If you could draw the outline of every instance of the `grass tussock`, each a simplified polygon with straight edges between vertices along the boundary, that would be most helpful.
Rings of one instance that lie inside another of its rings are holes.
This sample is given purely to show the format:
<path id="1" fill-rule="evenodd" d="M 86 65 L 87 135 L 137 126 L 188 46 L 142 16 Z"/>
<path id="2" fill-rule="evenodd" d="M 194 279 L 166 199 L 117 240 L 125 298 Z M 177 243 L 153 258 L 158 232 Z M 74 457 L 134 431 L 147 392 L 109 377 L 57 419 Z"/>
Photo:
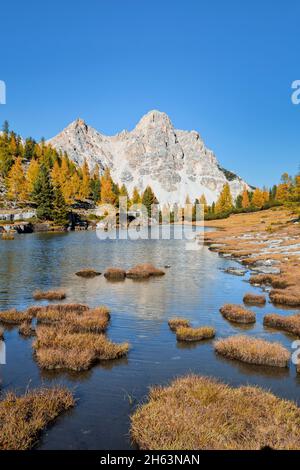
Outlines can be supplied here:
<path id="1" fill-rule="evenodd" d="M 145 264 L 141 264 L 137 265 L 129 270 L 126 274 L 127 278 L 138 279 L 145 279 L 151 277 L 157 277 L 165 275 L 165 272 L 162 270 L 157 268 L 151 264 L 149 263 L 143 263 Z"/>
<path id="2" fill-rule="evenodd" d="M 31 312 L 25 311 L 19 311 L 15 309 L 9 309 L 11 310 L 4 311 L 0 311 L 0 322 L 7 324 L 16 325 L 20 324 L 24 322 L 29 322 L 31 321 L 33 316 Z"/>
<path id="3" fill-rule="evenodd" d="M 19 330 L 19 334 L 22 336 L 26 337 L 30 337 L 35 336 L 36 332 L 35 333 L 35 328 L 33 328 L 30 322 L 24 322 L 20 325 Z"/>
<path id="4" fill-rule="evenodd" d="M 104 277 L 109 280 L 114 281 L 124 280 L 126 276 L 126 271 L 120 268 L 117 268 L 109 267 L 104 274 Z"/>
<path id="5" fill-rule="evenodd" d="M 243 302 L 246 304 L 253 305 L 265 305 L 266 301 L 266 299 L 264 295 L 259 295 L 250 293 L 246 293 L 243 298 Z"/>
<path id="6" fill-rule="evenodd" d="M 0 328 L 0 340 L 3 340 L 4 338 L 4 330 L 1 326 Z"/>
<path id="7" fill-rule="evenodd" d="M 61 315 L 69 313 L 76 313 L 80 314 L 90 309 L 89 308 L 88 306 L 84 304 L 52 304 L 54 305 L 40 306 L 34 306 L 27 308 L 27 312 L 33 317 L 37 316 L 40 312 L 54 311 Z"/>
<path id="8" fill-rule="evenodd" d="M 250 277 L 250 282 L 254 284 L 270 284 L 273 288 L 269 295 L 271 301 L 275 304 L 284 305 L 292 307 L 300 307 L 300 295 L 299 291 L 300 275 L 300 269 L 299 262 L 294 262 L 290 262 L 283 265 L 282 271 L 280 275 L 259 275 Z"/>
<path id="9" fill-rule="evenodd" d="M 177 328 L 176 333 L 176 337 L 178 341 L 186 341 L 188 342 L 204 340 L 213 338 L 215 335 L 215 329 L 212 327 L 204 326 L 202 327 L 195 328 L 187 327 L 181 327 Z"/>
<path id="10" fill-rule="evenodd" d="M 277 314 L 269 314 L 264 316 L 264 325 L 270 327 L 277 329 L 280 329 L 300 337 L 300 314 L 291 315 L 289 316 L 285 316 Z"/>
<path id="11" fill-rule="evenodd" d="M 287 288 L 283 290 L 272 290 L 269 295 L 271 302 L 275 304 L 284 305 L 292 307 L 300 307 L 300 297 L 299 288 L 294 287 L 292 288 Z"/>
<path id="12" fill-rule="evenodd" d="M 66 294 L 64 291 L 60 290 L 56 290 L 44 291 L 38 290 L 33 293 L 33 298 L 36 300 L 47 300 L 51 301 L 58 300 L 62 300 L 66 298 Z"/>
<path id="13" fill-rule="evenodd" d="M 31 448 L 36 442 L 42 430 L 58 416 L 62 413 L 75 405 L 74 399 L 70 391 L 62 387 L 56 387 L 54 388 L 44 388 L 28 392 L 22 396 L 17 396 L 14 392 L 9 392 L 0 402 L 0 450 L 26 450 Z"/>
<path id="14" fill-rule="evenodd" d="M 265 447 L 269 447 L 273 449 L 300 449 L 300 410 L 295 403 L 279 398 L 272 394 L 257 387 L 245 386 L 234 388 L 210 378 L 192 375 L 174 380 L 168 387 L 156 387 L 151 389 L 148 402 L 138 408 L 131 418 L 131 438 L 142 450 L 258 450 Z"/>
<path id="15" fill-rule="evenodd" d="M 289 285 L 288 281 L 280 276 L 279 275 L 269 274 L 257 274 L 259 275 L 254 275 L 250 277 L 250 283 L 253 285 L 257 284 L 258 285 L 270 285 L 275 288 L 284 289 Z"/>
<path id="16" fill-rule="evenodd" d="M 91 332 L 96 333 L 103 332 L 108 326 L 110 319 L 110 313 L 108 308 L 104 306 L 101 306 L 97 308 L 85 310 L 82 312 L 70 311 L 63 313 L 58 310 L 44 309 L 46 310 L 41 309 L 36 315 L 37 320 L 39 324 L 58 324 L 67 328 L 69 332 Z"/>
<path id="17" fill-rule="evenodd" d="M 104 334 L 84 333 L 75 333 L 66 326 L 51 327 L 47 326 L 41 326 L 37 328 L 37 337 L 33 345 L 38 363 L 42 367 L 48 369 L 69 369 L 78 371 L 89 369 L 95 363 L 102 360 L 111 360 L 119 358 L 127 354 L 129 350 L 129 344 L 125 343 L 119 344 L 111 342 Z"/>
<path id="18" fill-rule="evenodd" d="M 256 319 L 256 317 L 255 313 L 247 309 L 246 309 L 242 306 L 234 304 L 225 304 L 225 305 L 221 307 L 220 312 L 223 316 L 226 319 L 233 322 L 244 324 L 248 324 L 255 323 Z"/>
<path id="19" fill-rule="evenodd" d="M 247 336 L 234 336 L 216 341 L 214 346 L 216 352 L 230 359 L 234 359 L 251 364 L 271 366 L 282 367 L 288 367 L 290 355 L 289 351 L 279 343 L 268 342 L 264 340 Z"/>
<path id="20" fill-rule="evenodd" d="M 176 331 L 178 327 L 189 327 L 190 325 L 190 321 L 186 319 L 177 317 L 169 320 L 168 323 L 169 326 L 172 331 Z"/>
<path id="21" fill-rule="evenodd" d="M 85 278 L 91 278 L 102 275 L 101 274 L 101 272 L 95 271 L 97 270 L 89 269 L 84 269 L 75 273 L 76 275 L 77 276 Z"/>

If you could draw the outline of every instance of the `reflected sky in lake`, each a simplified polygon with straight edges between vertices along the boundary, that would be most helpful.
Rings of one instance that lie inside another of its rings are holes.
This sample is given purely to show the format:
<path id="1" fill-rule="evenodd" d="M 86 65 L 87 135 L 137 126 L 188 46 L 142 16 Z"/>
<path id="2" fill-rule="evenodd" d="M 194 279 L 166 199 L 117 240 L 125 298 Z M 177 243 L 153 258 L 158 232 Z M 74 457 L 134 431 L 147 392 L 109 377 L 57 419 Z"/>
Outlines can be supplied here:
<path id="1" fill-rule="evenodd" d="M 38 447 L 42 449 L 114 449 L 130 447 L 129 430 L 129 417 L 136 405 L 147 395 L 149 386 L 156 384 L 165 384 L 173 378 L 191 372 L 217 377 L 231 384 L 256 384 L 272 390 L 281 396 L 299 400 L 299 381 L 293 365 L 287 370 L 252 366 L 220 358 L 214 353 L 212 340 L 190 345 L 177 343 L 175 335 L 169 330 L 167 322 L 170 317 L 179 315 L 189 319 L 194 326 L 211 325 L 217 329 L 217 337 L 225 337 L 232 334 L 243 333 L 281 342 L 291 350 L 292 337 L 263 327 L 262 320 L 264 315 L 274 311 L 288 315 L 293 311 L 276 309 L 269 304 L 262 308 L 253 308 L 257 315 L 257 323 L 249 328 L 242 328 L 225 321 L 218 311 L 224 303 L 241 303 L 245 292 L 261 292 L 246 282 L 250 274 L 243 278 L 224 273 L 222 269 L 239 265 L 234 261 L 225 259 L 212 252 L 205 246 L 196 251 L 185 250 L 186 240 L 100 240 L 93 231 L 55 234 L 37 234 L 18 236 L 12 241 L 0 241 L 0 308 L 25 308 L 36 303 L 32 298 L 32 292 L 36 289 L 64 288 L 67 293 L 66 302 L 80 302 L 95 306 L 103 304 L 110 306 L 112 317 L 107 335 L 116 342 L 129 341 L 132 347 L 127 359 L 99 364 L 88 372 L 80 373 L 41 371 L 32 357 L 31 339 L 22 339 L 15 328 L 5 329 L 5 342 L 7 350 L 7 365 L 0 367 L 1 390 L 13 388 L 21 392 L 30 387 L 46 384 L 64 383 L 73 390 L 78 401 L 75 408 L 61 417 L 43 435 Z M 127 269 L 139 263 L 152 263 L 158 267 L 170 266 L 163 277 L 138 282 L 130 279 L 120 282 L 109 282 L 102 276 L 91 279 L 83 279 L 76 276 L 75 272 L 84 268 L 93 268 L 103 273 L 107 267 L 121 267 Z"/>

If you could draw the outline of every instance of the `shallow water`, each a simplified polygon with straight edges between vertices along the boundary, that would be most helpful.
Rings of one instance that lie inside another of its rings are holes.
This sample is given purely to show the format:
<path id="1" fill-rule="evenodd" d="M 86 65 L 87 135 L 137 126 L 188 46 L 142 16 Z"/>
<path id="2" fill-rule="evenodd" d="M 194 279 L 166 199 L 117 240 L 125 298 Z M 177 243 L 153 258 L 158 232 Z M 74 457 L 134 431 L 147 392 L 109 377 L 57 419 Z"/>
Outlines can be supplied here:
<path id="1" fill-rule="evenodd" d="M 239 264 L 209 251 L 205 245 L 200 251 L 187 251 L 185 240 L 99 240 L 94 232 L 74 232 L 58 234 L 36 234 L 19 236 L 13 241 L 0 241 L 0 309 L 15 308 L 22 309 L 34 304 L 31 293 L 36 289 L 64 288 L 67 292 L 66 302 L 81 302 L 93 306 L 104 304 L 110 307 L 112 315 L 108 336 L 116 342 L 129 341 L 132 347 L 127 359 L 103 363 L 83 373 L 46 372 L 39 369 L 32 356 L 31 339 L 20 338 L 15 328 L 5 329 L 5 340 L 7 351 L 7 365 L 0 366 L 1 389 L 5 391 L 12 388 L 22 392 L 28 387 L 58 383 L 65 384 L 73 390 L 78 401 L 75 408 L 62 416 L 43 434 L 38 449 L 130 449 L 129 427 L 131 414 L 137 404 L 147 396 L 149 386 L 156 384 L 165 384 L 173 378 L 190 372 L 217 377 L 233 385 L 246 384 L 257 384 L 279 395 L 299 402 L 300 381 L 292 364 L 288 370 L 247 365 L 234 361 L 229 361 L 215 355 L 212 340 L 188 345 L 177 343 L 175 335 L 169 330 L 167 322 L 170 317 L 179 315 L 190 319 L 193 325 L 213 325 L 216 329 L 218 338 L 241 332 L 281 342 L 290 350 L 293 337 L 280 332 L 263 328 L 262 321 L 264 314 L 274 312 L 289 314 L 293 311 L 278 309 L 269 304 L 262 308 L 253 308 L 257 315 L 257 321 L 254 326 L 243 328 L 235 326 L 224 320 L 218 310 L 225 303 L 241 303 L 245 292 L 261 292 L 246 282 L 250 274 L 243 278 L 223 273 L 222 269 Z M 73 274 L 82 268 L 91 267 L 103 272 L 106 267 L 112 266 L 129 268 L 136 263 L 150 262 L 158 266 L 171 265 L 164 277 L 140 282 L 127 279 L 123 282 L 111 283 L 102 276 L 91 279 L 79 278 Z"/>

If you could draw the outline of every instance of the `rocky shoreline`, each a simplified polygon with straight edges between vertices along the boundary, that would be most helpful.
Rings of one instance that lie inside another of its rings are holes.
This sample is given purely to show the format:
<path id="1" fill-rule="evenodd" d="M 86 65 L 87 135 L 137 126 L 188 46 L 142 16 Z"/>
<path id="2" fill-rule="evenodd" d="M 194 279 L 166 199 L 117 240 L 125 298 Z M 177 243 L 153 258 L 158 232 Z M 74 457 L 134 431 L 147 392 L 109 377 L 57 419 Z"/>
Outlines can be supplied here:
<path id="1" fill-rule="evenodd" d="M 243 265 L 243 269 L 229 268 L 226 272 L 243 276 L 249 270 L 256 275 L 249 279 L 252 285 L 262 286 L 269 292 L 271 302 L 294 307 L 300 306 L 300 296 L 297 289 L 300 284 L 300 224 L 294 213 L 287 209 L 277 208 L 256 213 L 233 215 L 227 219 L 209 222 L 209 227 L 215 227 L 219 229 L 213 232 L 205 232 L 203 241 L 208 245 L 210 250 L 217 252 L 221 256 L 237 261 Z"/>

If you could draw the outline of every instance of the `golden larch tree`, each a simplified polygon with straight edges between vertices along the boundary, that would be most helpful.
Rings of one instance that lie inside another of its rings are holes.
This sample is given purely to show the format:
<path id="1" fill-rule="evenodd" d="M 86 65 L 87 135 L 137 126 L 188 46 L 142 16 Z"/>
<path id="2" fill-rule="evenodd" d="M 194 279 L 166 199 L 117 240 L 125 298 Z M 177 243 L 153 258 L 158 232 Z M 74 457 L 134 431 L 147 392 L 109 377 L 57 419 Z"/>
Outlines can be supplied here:
<path id="1" fill-rule="evenodd" d="M 203 193 L 200 197 L 199 202 L 202 206 L 203 204 L 204 213 L 207 213 L 208 211 L 208 206 L 206 198 L 204 194 Z"/>
<path id="2" fill-rule="evenodd" d="M 40 167 L 39 163 L 36 159 L 32 159 L 28 167 L 26 175 L 26 181 L 27 191 L 30 197 L 33 193 L 35 184 L 39 173 L 39 169 Z"/>
<path id="3" fill-rule="evenodd" d="M 57 187 L 61 188 L 62 187 L 62 183 L 61 168 L 58 161 L 56 160 L 51 171 L 51 178 L 53 186 L 59 188 Z"/>
<path id="4" fill-rule="evenodd" d="M 82 179 L 80 189 L 80 195 L 81 199 L 85 199 L 89 198 L 91 191 L 91 180 L 89 168 L 86 159 L 84 159 L 84 162 L 81 169 L 82 175 Z"/>
<path id="5" fill-rule="evenodd" d="M 27 187 L 26 182 L 25 174 L 23 169 L 21 157 L 18 157 L 15 161 L 10 170 L 8 174 L 6 183 L 7 185 L 7 194 L 8 198 L 14 201 L 15 203 L 20 202 L 25 202 L 28 196 L 26 188 Z"/>
<path id="6" fill-rule="evenodd" d="M 246 187 L 245 186 L 242 194 L 242 208 L 245 209 L 249 207 L 250 205 L 250 203 L 248 191 Z"/>
<path id="7" fill-rule="evenodd" d="M 253 207 L 261 208 L 264 204 L 264 196 L 263 192 L 260 188 L 256 188 L 254 191 L 251 202 Z"/>
<path id="8" fill-rule="evenodd" d="M 138 187 L 134 187 L 132 197 L 132 204 L 140 204 L 142 199 L 140 194 L 137 188 Z"/>
<path id="9" fill-rule="evenodd" d="M 116 195 L 113 190 L 113 182 L 111 177 L 109 168 L 107 168 L 101 178 L 101 203 L 106 204 L 115 204 L 116 200 Z"/>
<path id="10" fill-rule="evenodd" d="M 215 211 L 217 214 L 220 213 L 224 213 L 230 211 L 233 207 L 233 202 L 229 184 L 225 183 L 218 199 L 215 206 Z"/>

